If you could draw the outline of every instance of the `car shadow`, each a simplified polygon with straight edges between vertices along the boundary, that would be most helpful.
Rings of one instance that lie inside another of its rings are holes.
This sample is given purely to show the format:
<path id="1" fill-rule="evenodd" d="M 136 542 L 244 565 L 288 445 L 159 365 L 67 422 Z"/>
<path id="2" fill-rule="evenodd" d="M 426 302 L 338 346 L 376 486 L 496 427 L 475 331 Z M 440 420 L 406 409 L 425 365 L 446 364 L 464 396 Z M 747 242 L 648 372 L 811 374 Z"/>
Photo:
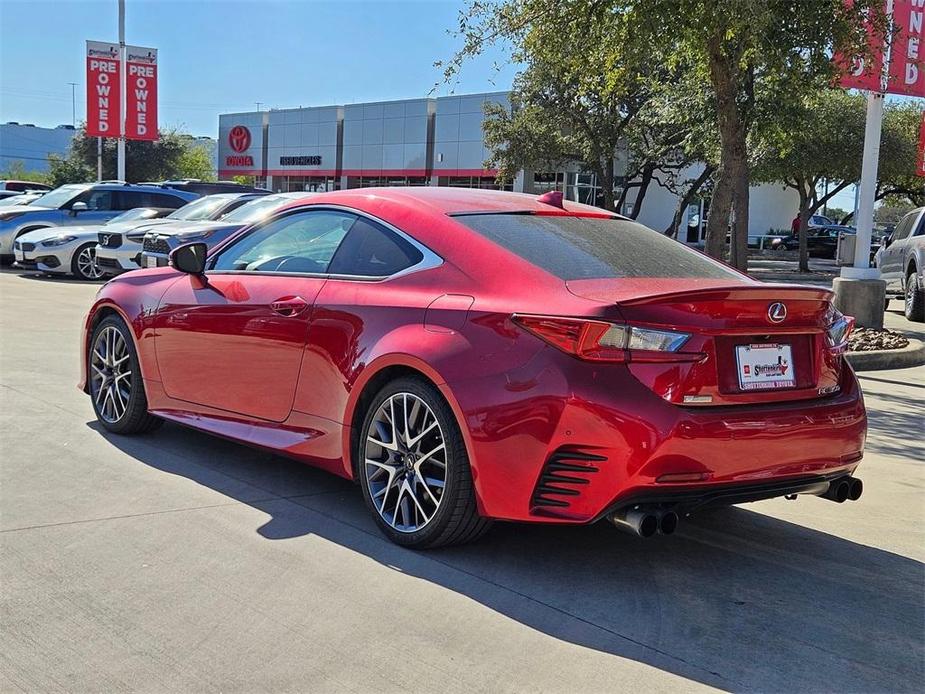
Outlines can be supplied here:
<path id="1" fill-rule="evenodd" d="M 53 282 L 57 284 L 97 285 L 105 283 L 109 278 L 101 278 L 97 280 L 84 280 L 78 279 L 70 275 L 64 275 L 48 274 L 33 270 L 28 270 L 13 268 L 11 274 L 16 272 L 21 279 L 34 280 L 45 282 Z"/>
<path id="2" fill-rule="evenodd" d="M 354 484 L 296 462 L 168 423 L 153 436 L 116 437 L 92 421 L 88 425 L 132 458 L 169 474 L 181 476 L 260 510 L 270 519 L 254 531 L 269 541 L 315 534 L 371 558 L 385 566 L 454 591 L 494 611 L 553 638 L 645 664 L 721 689 L 775 691 L 902 691 L 916 689 L 925 676 L 923 638 L 925 566 L 921 562 L 742 508 L 723 509 L 686 520 L 674 536 L 643 540 L 620 533 L 608 525 L 569 527 L 498 523 L 480 543 L 419 553 L 395 546 L 379 534 Z M 796 503 L 829 503 L 809 498 Z"/>

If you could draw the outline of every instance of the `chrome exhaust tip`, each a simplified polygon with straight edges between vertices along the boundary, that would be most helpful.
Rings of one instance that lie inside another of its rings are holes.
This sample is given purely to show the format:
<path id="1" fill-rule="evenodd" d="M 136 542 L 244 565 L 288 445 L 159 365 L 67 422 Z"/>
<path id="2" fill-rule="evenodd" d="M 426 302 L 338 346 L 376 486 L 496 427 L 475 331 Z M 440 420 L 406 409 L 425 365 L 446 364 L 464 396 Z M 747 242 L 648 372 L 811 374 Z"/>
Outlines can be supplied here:
<path id="1" fill-rule="evenodd" d="M 628 510 L 615 512 L 608 515 L 608 520 L 619 529 L 643 538 L 649 538 L 656 534 L 659 528 L 659 520 L 657 516 L 650 511 L 642 509 L 630 509 Z"/>
<path id="2" fill-rule="evenodd" d="M 679 515 L 673 511 L 667 511 L 659 516 L 659 532 L 664 535 L 670 535 L 674 533 L 677 528 L 679 521 Z"/>
<path id="3" fill-rule="evenodd" d="M 842 503 L 849 498 L 850 490 L 849 478 L 843 477 L 832 481 L 826 491 L 819 496 L 837 503 Z"/>

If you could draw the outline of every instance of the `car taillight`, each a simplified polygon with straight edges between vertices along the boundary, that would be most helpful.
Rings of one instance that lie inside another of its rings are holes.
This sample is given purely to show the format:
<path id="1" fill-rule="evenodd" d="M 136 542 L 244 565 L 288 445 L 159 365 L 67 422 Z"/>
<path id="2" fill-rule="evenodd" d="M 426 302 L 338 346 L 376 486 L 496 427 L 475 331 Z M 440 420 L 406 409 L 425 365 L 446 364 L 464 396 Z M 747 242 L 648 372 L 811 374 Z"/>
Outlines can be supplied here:
<path id="1" fill-rule="evenodd" d="M 638 361 L 697 361 L 703 357 L 702 353 L 682 352 L 678 351 L 690 337 L 688 333 L 654 329 L 589 319 L 514 314 L 511 319 L 524 329 L 564 352 L 585 360 L 615 362 Z"/>
<path id="2" fill-rule="evenodd" d="M 830 349 L 840 350 L 847 347 L 848 339 L 855 325 L 855 320 L 853 317 L 845 316 L 836 310 L 834 313 L 834 320 L 827 330 L 826 335 L 827 342 Z"/>

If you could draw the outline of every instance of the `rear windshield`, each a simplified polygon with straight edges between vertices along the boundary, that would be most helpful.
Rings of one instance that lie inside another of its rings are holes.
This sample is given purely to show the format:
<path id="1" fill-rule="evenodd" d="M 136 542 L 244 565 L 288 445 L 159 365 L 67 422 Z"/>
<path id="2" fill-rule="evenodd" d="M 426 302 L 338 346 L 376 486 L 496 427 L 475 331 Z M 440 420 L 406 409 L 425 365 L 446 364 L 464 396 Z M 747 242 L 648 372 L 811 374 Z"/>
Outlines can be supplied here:
<path id="1" fill-rule="evenodd" d="M 453 215 L 455 219 L 538 267 L 564 280 L 643 277 L 728 279 L 737 275 L 719 263 L 657 232 L 630 220 L 577 217 L 546 216 L 527 214 L 473 214 L 469 215 Z"/>

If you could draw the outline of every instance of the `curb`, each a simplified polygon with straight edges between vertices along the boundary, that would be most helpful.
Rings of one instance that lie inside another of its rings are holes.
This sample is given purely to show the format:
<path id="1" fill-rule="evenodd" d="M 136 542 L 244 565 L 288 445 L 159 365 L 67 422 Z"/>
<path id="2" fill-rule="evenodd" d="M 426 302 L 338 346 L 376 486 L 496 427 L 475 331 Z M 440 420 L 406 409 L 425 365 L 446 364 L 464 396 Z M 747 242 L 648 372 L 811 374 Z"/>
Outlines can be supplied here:
<path id="1" fill-rule="evenodd" d="M 861 352 L 848 352 L 845 356 L 855 371 L 863 371 L 908 368 L 925 364 L 925 342 L 909 338 L 909 344 L 904 348 L 896 350 L 885 350 Z"/>

